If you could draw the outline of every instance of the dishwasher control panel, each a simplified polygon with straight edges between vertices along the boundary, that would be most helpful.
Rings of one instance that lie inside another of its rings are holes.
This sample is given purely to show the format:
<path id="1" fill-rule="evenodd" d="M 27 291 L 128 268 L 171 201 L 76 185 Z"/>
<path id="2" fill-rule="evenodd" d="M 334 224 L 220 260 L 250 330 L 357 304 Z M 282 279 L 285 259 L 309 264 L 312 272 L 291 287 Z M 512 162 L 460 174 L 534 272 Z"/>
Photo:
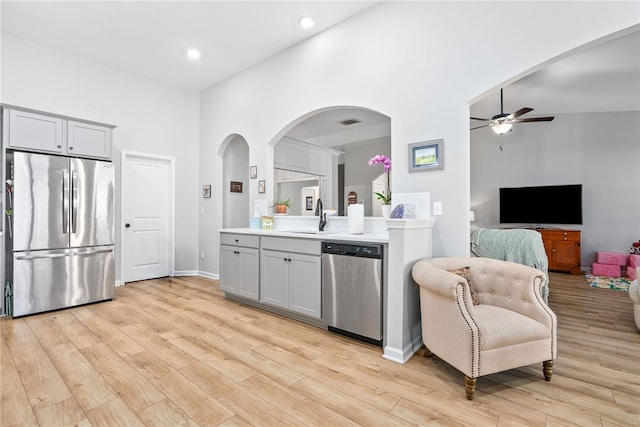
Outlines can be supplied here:
<path id="1" fill-rule="evenodd" d="M 357 256 L 373 258 L 382 258 L 382 245 L 374 245 L 363 243 L 355 243 L 333 242 L 324 241 L 322 244 L 322 253 L 326 253 L 350 256 Z"/>

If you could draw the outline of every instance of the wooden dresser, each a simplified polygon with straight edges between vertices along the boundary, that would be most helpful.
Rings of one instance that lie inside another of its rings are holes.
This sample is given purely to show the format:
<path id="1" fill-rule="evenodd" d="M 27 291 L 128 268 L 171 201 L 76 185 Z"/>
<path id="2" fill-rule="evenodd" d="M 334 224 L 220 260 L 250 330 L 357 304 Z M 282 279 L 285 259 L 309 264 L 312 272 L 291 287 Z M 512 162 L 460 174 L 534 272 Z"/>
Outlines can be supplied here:
<path id="1" fill-rule="evenodd" d="M 581 260 L 581 230 L 549 229 L 535 229 L 541 234 L 548 260 L 548 269 L 551 271 L 561 271 L 568 272 L 572 274 L 581 274 L 580 264 Z"/>

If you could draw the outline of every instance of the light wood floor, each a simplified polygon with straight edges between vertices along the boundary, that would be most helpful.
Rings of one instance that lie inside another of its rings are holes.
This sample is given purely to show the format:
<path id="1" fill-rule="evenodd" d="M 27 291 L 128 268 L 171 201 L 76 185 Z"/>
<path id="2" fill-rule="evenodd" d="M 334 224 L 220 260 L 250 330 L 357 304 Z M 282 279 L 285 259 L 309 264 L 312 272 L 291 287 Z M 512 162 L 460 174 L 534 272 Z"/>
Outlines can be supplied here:
<path id="1" fill-rule="evenodd" d="M 383 359 L 381 349 L 224 299 L 215 281 L 199 278 L 180 278 L 145 281 L 119 287 L 114 301 L 17 319 L 2 319 L 0 426 L 127 426 L 264 425 L 268 426 L 411 425 L 508 426 L 519 425 L 640 426 L 640 336 L 633 320 L 632 303 L 626 292 L 588 288 L 583 277 L 551 273 L 550 305 L 558 315 L 559 354 L 550 384 L 543 379 L 541 366 L 532 366 L 479 378 L 474 401 L 465 400 L 462 375 L 438 359 L 423 359 L 421 350 L 404 366 Z"/>

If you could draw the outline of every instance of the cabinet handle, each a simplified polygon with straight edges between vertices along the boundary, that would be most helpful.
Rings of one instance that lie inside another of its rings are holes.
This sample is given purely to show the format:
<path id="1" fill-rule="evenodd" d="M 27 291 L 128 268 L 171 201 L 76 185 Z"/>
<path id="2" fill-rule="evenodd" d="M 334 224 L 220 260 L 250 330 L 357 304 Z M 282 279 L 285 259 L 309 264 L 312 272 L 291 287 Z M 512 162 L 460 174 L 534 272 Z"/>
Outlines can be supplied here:
<path id="1" fill-rule="evenodd" d="M 289 258 L 288 261 L 289 262 L 293 261 Z"/>
<path id="2" fill-rule="evenodd" d="M 556 249 L 552 249 L 552 252 L 556 252 Z"/>
<path id="3" fill-rule="evenodd" d="M 287 258 L 286 257 L 282 259 L 285 260 L 283 261 L 287 262 Z"/>
<path id="4" fill-rule="evenodd" d="M 71 146 L 68 147 L 69 150 L 73 150 L 73 147 Z"/>
<path id="5" fill-rule="evenodd" d="M 238 251 L 234 251 L 234 254 L 240 254 L 240 252 Z"/>
<path id="6" fill-rule="evenodd" d="M 57 145 L 57 148 L 62 148 L 62 146 L 61 145 Z"/>
<path id="7" fill-rule="evenodd" d="M 235 242 L 237 243 L 240 241 L 237 239 L 235 239 Z"/>

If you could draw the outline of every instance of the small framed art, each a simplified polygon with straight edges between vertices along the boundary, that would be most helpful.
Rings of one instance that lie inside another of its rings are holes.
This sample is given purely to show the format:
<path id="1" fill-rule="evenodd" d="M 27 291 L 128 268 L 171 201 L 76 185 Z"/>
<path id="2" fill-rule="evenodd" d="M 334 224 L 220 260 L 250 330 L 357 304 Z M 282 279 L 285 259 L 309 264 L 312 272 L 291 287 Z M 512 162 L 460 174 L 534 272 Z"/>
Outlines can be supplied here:
<path id="1" fill-rule="evenodd" d="M 235 193 L 242 193 L 243 191 L 243 183 L 241 182 L 235 181 L 231 181 L 230 184 L 230 192 Z"/>
<path id="2" fill-rule="evenodd" d="M 258 192 L 262 194 L 263 193 L 265 193 L 265 180 L 260 180 L 258 183 Z"/>
<path id="3" fill-rule="evenodd" d="M 211 185 L 203 185 L 203 192 L 202 194 L 203 198 L 210 198 L 211 196 Z"/>
<path id="4" fill-rule="evenodd" d="M 443 139 L 438 139 L 427 141 L 409 144 L 409 172 L 416 172 L 442 170 L 444 169 L 444 160 Z"/>
<path id="5" fill-rule="evenodd" d="M 256 179 L 257 177 L 257 166 L 251 166 L 250 169 L 250 178 L 252 179 Z"/>

